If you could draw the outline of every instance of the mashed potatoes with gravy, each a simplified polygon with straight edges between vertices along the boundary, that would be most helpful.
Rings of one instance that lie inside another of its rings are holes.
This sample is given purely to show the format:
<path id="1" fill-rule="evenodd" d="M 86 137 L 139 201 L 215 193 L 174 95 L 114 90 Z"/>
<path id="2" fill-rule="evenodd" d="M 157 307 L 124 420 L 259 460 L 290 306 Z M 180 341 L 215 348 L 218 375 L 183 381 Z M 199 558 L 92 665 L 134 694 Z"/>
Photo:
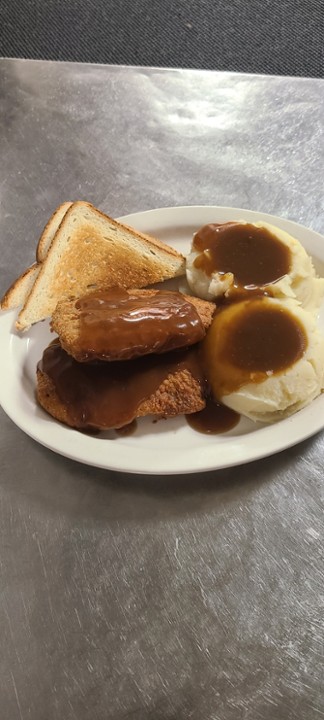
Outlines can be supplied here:
<path id="1" fill-rule="evenodd" d="M 193 293 L 206 300 L 216 300 L 221 297 L 228 297 L 234 289 L 242 289 L 261 288 L 269 293 L 272 297 L 297 300 L 303 308 L 313 311 L 317 310 L 324 295 L 324 279 L 316 276 L 312 261 L 300 243 L 286 232 L 267 223 L 259 222 L 253 224 L 242 221 L 204 226 L 193 237 L 192 249 L 186 260 L 186 271 L 187 281 Z M 243 270 L 240 277 L 241 266 Z"/>
<path id="2" fill-rule="evenodd" d="M 247 300 L 227 305 L 217 312 L 203 344 L 202 350 L 206 374 L 215 398 L 239 413 L 256 421 L 273 422 L 291 414 L 307 405 L 321 393 L 324 388 L 324 340 L 317 326 L 314 315 L 302 309 L 296 301 L 290 299 L 281 301 L 270 298 L 259 298 L 254 300 Z"/>

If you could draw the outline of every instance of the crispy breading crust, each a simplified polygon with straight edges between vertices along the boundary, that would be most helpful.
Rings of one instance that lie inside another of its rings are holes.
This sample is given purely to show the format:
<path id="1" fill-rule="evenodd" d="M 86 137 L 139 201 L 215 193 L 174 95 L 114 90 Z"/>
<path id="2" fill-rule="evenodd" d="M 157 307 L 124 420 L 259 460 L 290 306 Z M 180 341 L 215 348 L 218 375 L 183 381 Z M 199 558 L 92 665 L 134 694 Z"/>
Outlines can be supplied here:
<path id="1" fill-rule="evenodd" d="M 181 370 L 173 374 L 170 374 L 161 384 L 157 391 L 139 405 L 137 417 L 152 415 L 162 418 L 172 417 L 183 414 L 190 414 L 202 410 L 205 406 L 203 389 L 197 379 L 193 377 L 188 370 Z M 75 427 L 73 419 L 69 413 L 69 409 L 62 402 L 59 397 L 54 384 L 48 375 L 37 369 L 37 388 L 36 393 L 38 402 L 46 412 L 59 421 L 71 427 Z"/>

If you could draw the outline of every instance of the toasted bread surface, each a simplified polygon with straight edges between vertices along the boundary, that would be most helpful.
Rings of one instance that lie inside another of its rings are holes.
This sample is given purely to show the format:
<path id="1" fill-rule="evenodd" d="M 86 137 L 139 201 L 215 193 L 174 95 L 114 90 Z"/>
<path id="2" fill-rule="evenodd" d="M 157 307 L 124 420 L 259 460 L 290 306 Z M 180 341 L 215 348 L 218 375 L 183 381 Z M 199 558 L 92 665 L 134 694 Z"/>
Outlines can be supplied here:
<path id="1" fill-rule="evenodd" d="M 79 296 L 93 289 L 103 289 L 118 285 L 125 288 L 134 287 L 139 288 L 181 275 L 185 272 L 185 259 L 180 253 L 156 239 L 150 237 L 116 221 L 85 202 L 80 201 L 72 204 L 65 214 L 47 252 L 39 273 L 25 304 L 20 313 L 16 325 L 17 329 L 22 330 L 39 321 L 51 316 L 59 300 L 75 295 Z"/>
<path id="2" fill-rule="evenodd" d="M 36 263 L 35 263 L 24 271 L 20 277 L 15 280 L 0 301 L 0 310 L 9 310 L 23 305 L 31 290 L 41 267 Z"/>
<path id="3" fill-rule="evenodd" d="M 77 299 L 64 300 L 59 302 L 52 316 L 51 327 L 59 335 L 61 346 L 78 361 L 82 360 L 84 355 L 89 353 L 89 348 L 80 343 L 81 317 L 81 311 L 76 307 Z M 194 306 L 205 329 L 207 329 L 211 323 L 216 307 L 214 303 L 209 302 L 187 295 L 180 296 Z M 132 289 L 127 291 L 131 295 L 145 300 L 149 297 L 153 297 L 161 292 L 155 289 Z M 107 359 L 115 359 L 112 355 L 111 338 L 108 332 L 105 338 L 105 346 L 103 353 Z M 138 340 L 135 330 L 134 345 Z M 138 349 L 134 355 L 142 354 L 143 350 L 139 354 Z M 154 335 L 152 337 L 152 344 L 155 340 Z M 183 344 L 180 339 L 179 346 Z M 178 347 L 174 342 L 173 347 Z M 128 357 L 132 356 L 130 351 Z M 104 332 L 106 335 L 106 326 Z"/>
<path id="4" fill-rule="evenodd" d="M 73 204 L 69 202 L 65 202 L 57 208 L 47 223 L 39 240 L 36 251 L 36 262 L 30 267 L 25 270 L 12 284 L 3 297 L 0 302 L 0 310 L 6 310 L 12 309 L 24 305 L 32 288 L 40 270 L 40 265 L 45 258 L 49 247 L 58 228 L 67 210 Z"/>
<path id="5" fill-rule="evenodd" d="M 39 264 L 44 261 L 51 243 L 67 211 L 71 206 L 73 202 L 66 201 L 59 206 L 54 212 L 48 221 L 43 231 L 38 243 L 36 251 L 36 260 Z"/>

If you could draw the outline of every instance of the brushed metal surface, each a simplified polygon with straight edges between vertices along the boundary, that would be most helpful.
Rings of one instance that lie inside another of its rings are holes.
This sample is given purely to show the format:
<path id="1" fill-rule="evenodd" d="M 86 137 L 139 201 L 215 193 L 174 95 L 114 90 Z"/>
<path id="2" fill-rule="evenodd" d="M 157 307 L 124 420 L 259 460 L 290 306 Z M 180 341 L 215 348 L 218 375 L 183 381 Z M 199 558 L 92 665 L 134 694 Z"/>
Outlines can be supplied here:
<path id="1" fill-rule="evenodd" d="M 0 572 L 0 621 L 1 635 L 0 690 L 1 720 L 188 720 L 316 720 L 324 715 L 324 604 L 323 573 L 324 433 L 287 451 L 244 467 L 192 476 L 142 477 L 95 470 L 57 456 L 26 437 L 0 410 Z M 0 63 L 0 190 L 0 291 L 34 258 L 35 244 L 44 222 L 57 204 L 66 199 L 85 198 L 115 216 L 159 206 L 190 204 L 213 204 L 239 206 L 282 215 L 324 232 L 323 193 L 324 80 L 234 75 L 227 73 L 93 66 L 2 59 Z"/>

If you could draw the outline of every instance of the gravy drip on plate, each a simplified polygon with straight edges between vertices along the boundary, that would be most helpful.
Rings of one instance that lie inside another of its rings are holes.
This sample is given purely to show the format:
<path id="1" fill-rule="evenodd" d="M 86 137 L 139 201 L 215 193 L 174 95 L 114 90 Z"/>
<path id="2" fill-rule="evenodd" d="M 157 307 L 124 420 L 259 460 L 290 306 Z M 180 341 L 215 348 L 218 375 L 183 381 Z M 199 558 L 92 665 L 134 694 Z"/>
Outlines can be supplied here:
<path id="1" fill-rule="evenodd" d="M 202 321 L 195 307 L 179 292 L 162 291 L 149 295 L 127 292 L 121 288 L 114 288 L 110 290 L 96 292 L 77 300 L 75 304 L 78 316 L 79 328 L 78 337 L 74 345 L 74 356 L 81 362 L 96 360 L 125 360 L 147 354 L 168 352 L 176 348 L 186 347 L 196 343 L 204 337 L 205 331 Z"/>
<path id="2" fill-rule="evenodd" d="M 186 416 L 187 423 L 190 427 L 198 432 L 205 434 L 218 434 L 223 433 L 232 429 L 237 425 L 240 420 L 240 415 L 231 409 L 213 399 L 210 395 L 206 400 L 206 407 L 200 411 Z"/>
<path id="3" fill-rule="evenodd" d="M 194 261 L 195 268 L 203 270 L 209 277 L 216 272 L 220 274 L 232 273 L 234 277 L 234 288 L 245 288 L 262 287 L 277 281 L 289 272 L 291 264 L 291 253 L 289 248 L 267 229 L 244 223 L 229 222 L 222 224 L 209 224 L 202 227 L 195 235 L 193 239 L 193 250 L 199 253 Z"/>
<path id="4" fill-rule="evenodd" d="M 54 340 L 44 351 L 42 360 L 38 364 L 39 369 L 50 377 L 62 402 L 66 407 L 75 427 L 80 428 L 94 427 L 103 429 L 118 428 L 128 425 L 133 421 L 142 402 L 149 398 L 169 375 L 187 369 L 204 388 L 205 381 L 201 370 L 196 347 L 158 355 L 150 355 L 125 362 L 115 362 L 79 363 L 63 350 L 58 340 Z"/>

